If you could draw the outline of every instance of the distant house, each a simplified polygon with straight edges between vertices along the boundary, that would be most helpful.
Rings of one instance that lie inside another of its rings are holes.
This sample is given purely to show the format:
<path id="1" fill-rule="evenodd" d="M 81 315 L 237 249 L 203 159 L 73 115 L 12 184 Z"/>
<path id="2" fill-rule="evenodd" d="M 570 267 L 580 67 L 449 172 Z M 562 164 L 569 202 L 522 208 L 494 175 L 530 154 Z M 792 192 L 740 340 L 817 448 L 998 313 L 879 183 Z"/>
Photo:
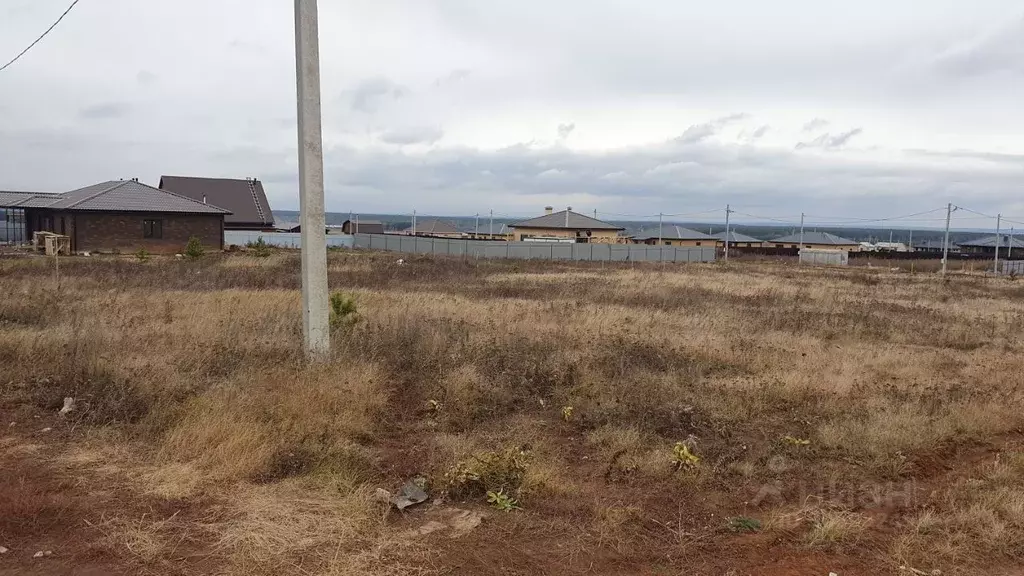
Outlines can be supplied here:
<path id="1" fill-rule="evenodd" d="M 619 232 L 625 228 L 574 212 L 569 208 L 555 213 L 551 206 L 545 208 L 545 215 L 508 225 L 512 232 L 512 239 L 516 241 L 541 241 L 545 240 L 582 243 L 621 243 Z"/>
<path id="2" fill-rule="evenodd" d="M 633 238 L 634 243 L 658 245 L 660 240 L 661 245 L 670 246 L 707 247 L 716 247 L 717 239 L 711 235 L 676 225 L 663 225 L 660 230 L 655 227 Z"/>
<path id="3" fill-rule="evenodd" d="M 262 184 L 258 179 L 236 179 L 172 176 L 161 176 L 159 188 L 206 203 L 221 207 L 232 212 L 225 220 L 225 228 L 229 230 L 275 230 L 273 215 Z"/>
<path id="4" fill-rule="evenodd" d="M 499 226 L 495 226 L 493 233 L 489 226 L 485 229 L 471 231 L 466 233 L 471 239 L 487 240 L 497 240 L 506 241 L 511 240 L 512 234 L 506 225 L 503 224 Z"/>
<path id="5" fill-rule="evenodd" d="M 962 253 L 973 254 L 988 254 L 994 256 L 997 242 L 997 237 L 993 235 L 959 243 Z M 1005 255 L 1010 248 L 1015 251 L 1020 249 L 1024 249 L 1024 242 L 1018 237 L 1011 238 L 1008 234 L 1000 234 L 998 238 L 998 244 L 1001 255 Z M 1024 251 L 1020 254 L 1024 255 Z"/>
<path id="6" fill-rule="evenodd" d="M 464 235 L 452 223 L 434 219 L 424 219 L 415 221 L 415 225 L 404 231 L 406 233 L 421 236 L 449 237 L 460 238 Z"/>
<path id="7" fill-rule="evenodd" d="M 224 218 L 230 214 L 228 210 L 132 180 L 105 182 L 61 194 L 41 194 L 25 193 L 0 195 L 0 207 L 16 213 L 20 210 L 24 227 L 24 238 L 31 239 L 34 232 L 46 231 L 69 236 L 72 252 L 133 252 L 143 249 L 155 253 L 180 252 L 191 237 L 197 237 L 206 248 L 223 249 Z"/>
<path id="8" fill-rule="evenodd" d="M 823 249 L 842 250 L 850 252 L 856 252 L 860 250 L 860 244 L 856 241 L 840 237 L 830 233 L 813 231 L 809 232 L 805 231 L 802 236 L 798 234 L 794 234 L 767 241 L 766 245 L 777 248 L 798 248 L 802 247 L 812 249 Z"/>
<path id="9" fill-rule="evenodd" d="M 763 246 L 764 241 L 756 238 L 739 233 L 731 229 L 728 233 L 729 246 L 739 248 L 758 248 Z M 724 246 L 726 238 L 726 231 L 711 235 L 716 239 L 719 246 Z"/>
<path id="10" fill-rule="evenodd" d="M 943 251 L 943 240 L 926 240 L 914 244 L 912 250 L 916 252 L 924 252 L 935 253 L 940 256 Z M 960 249 L 959 245 L 950 242 L 948 250 L 949 253 L 959 253 Z"/>
<path id="11" fill-rule="evenodd" d="M 361 233 L 370 234 L 384 234 L 384 223 L 378 220 L 346 220 L 342 225 L 342 233 L 347 234 Z"/>

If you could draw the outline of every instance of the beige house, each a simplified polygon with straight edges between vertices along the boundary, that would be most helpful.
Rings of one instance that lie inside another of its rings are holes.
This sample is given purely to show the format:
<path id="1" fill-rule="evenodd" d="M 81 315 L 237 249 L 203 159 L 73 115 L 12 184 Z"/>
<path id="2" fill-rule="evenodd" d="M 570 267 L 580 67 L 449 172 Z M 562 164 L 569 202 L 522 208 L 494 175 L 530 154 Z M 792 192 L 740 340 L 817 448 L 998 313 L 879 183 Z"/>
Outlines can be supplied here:
<path id="1" fill-rule="evenodd" d="M 513 241 L 545 241 L 587 243 L 620 243 L 624 241 L 619 234 L 624 228 L 574 212 L 569 208 L 559 212 L 553 212 L 553 208 L 545 207 L 545 215 L 509 225 Z"/>
<path id="2" fill-rule="evenodd" d="M 759 248 L 764 245 L 764 241 L 756 238 L 739 233 L 731 229 L 728 233 L 729 246 L 737 248 Z M 717 240 L 718 247 L 725 247 L 726 233 L 724 231 L 713 235 Z"/>
<path id="3" fill-rule="evenodd" d="M 694 247 L 715 247 L 718 241 L 712 236 L 690 229 L 675 225 L 664 225 L 660 227 L 656 226 L 649 230 L 645 230 L 643 234 L 634 237 L 634 243 L 654 245 Z"/>
<path id="4" fill-rule="evenodd" d="M 798 233 L 774 239 L 765 243 L 766 247 L 783 248 L 799 248 L 820 249 L 841 250 L 849 252 L 859 252 L 861 247 L 859 242 L 840 237 L 829 233 L 813 231 L 814 232 L 804 232 L 802 236 Z"/>

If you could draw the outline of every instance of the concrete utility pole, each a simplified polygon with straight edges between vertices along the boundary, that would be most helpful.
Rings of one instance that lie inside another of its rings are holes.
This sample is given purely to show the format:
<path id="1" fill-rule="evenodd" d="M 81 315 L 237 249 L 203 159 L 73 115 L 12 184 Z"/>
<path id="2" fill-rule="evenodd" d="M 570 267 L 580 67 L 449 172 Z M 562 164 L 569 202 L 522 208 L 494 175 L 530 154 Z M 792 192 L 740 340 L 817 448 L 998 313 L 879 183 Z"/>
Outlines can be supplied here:
<path id="1" fill-rule="evenodd" d="M 947 215 L 945 229 L 943 251 L 941 275 L 945 276 L 947 272 L 948 251 L 949 243 L 949 232 L 951 215 L 953 210 L 952 203 L 947 203 Z"/>
<path id="2" fill-rule="evenodd" d="M 659 226 L 658 245 L 660 246 L 662 245 L 663 231 L 663 214 L 659 212 Z"/>
<path id="3" fill-rule="evenodd" d="M 416 236 L 416 210 L 413 210 L 412 217 L 412 235 Z"/>
<path id="4" fill-rule="evenodd" d="M 913 252 L 915 251 L 913 247 L 913 232 L 912 228 L 909 232 L 909 236 L 908 251 Z"/>
<path id="5" fill-rule="evenodd" d="M 327 274 L 321 106 L 317 0 L 295 0 L 295 24 L 298 137 L 301 243 L 301 261 L 304 347 L 308 358 L 312 360 L 323 360 L 329 352 L 329 295 Z"/>
<path id="6" fill-rule="evenodd" d="M 595 220 L 598 219 L 598 213 L 597 209 L 594 209 L 594 218 Z"/>
<path id="7" fill-rule="evenodd" d="M 998 263 L 999 259 L 1000 237 L 1001 214 L 997 214 L 997 220 L 995 242 L 995 246 L 994 267 L 993 272 L 998 275 Z"/>
<path id="8" fill-rule="evenodd" d="M 477 213 L 475 219 L 475 224 L 474 235 L 477 236 L 479 235 L 479 213 Z"/>
<path id="9" fill-rule="evenodd" d="M 1011 225 L 1009 239 L 1009 243 L 1007 251 L 1007 261 L 1012 260 L 1012 250 L 1014 242 L 1014 227 Z"/>
<path id="10" fill-rule="evenodd" d="M 799 249 L 802 250 L 804 246 L 804 221 L 805 217 L 804 213 L 801 213 L 801 217 L 799 237 Z"/>
<path id="11" fill-rule="evenodd" d="M 489 223 L 489 235 L 493 237 L 493 209 L 490 210 Z"/>
<path id="12" fill-rule="evenodd" d="M 727 204 L 726 210 L 725 227 L 725 234 L 724 257 L 725 261 L 728 261 L 729 253 L 729 224 L 730 216 L 731 212 L 730 205 Z"/>

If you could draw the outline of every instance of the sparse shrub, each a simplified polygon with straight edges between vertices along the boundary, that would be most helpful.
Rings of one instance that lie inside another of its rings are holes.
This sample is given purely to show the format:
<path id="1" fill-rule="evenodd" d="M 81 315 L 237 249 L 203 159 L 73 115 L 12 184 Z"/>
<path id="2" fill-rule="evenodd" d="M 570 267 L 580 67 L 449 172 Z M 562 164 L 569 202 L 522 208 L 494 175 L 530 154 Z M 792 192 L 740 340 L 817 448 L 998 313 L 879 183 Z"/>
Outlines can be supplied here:
<path id="1" fill-rule="evenodd" d="M 750 533 L 762 531 L 762 523 L 756 519 L 742 516 L 740 517 L 734 517 L 729 519 L 728 524 L 729 529 L 735 532 L 745 532 Z"/>
<path id="2" fill-rule="evenodd" d="M 198 259 L 204 256 L 205 251 L 199 238 L 195 236 L 191 236 L 188 241 L 183 252 L 186 257 L 193 260 Z"/>
<path id="3" fill-rule="evenodd" d="M 456 498 L 477 497 L 485 495 L 490 492 L 506 494 L 508 498 L 514 498 L 520 494 L 525 479 L 528 465 L 529 455 L 524 449 L 516 447 L 500 451 L 488 452 L 472 456 L 458 463 L 444 475 L 448 493 Z"/>
<path id="4" fill-rule="evenodd" d="M 676 469 L 679 470 L 696 467 L 700 461 L 700 457 L 692 453 L 689 447 L 684 442 L 677 442 L 673 448 L 673 453 L 672 462 Z"/>
<path id="5" fill-rule="evenodd" d="M 259 257 L 268 257 L 271 253 L 270 245 L 266 243 L 261 235 L 255 242 L 249 242 L 246 247 L 251 250 L 254 256 Z"/>
<path id="6" fill-rule="evenodd" d="M 500 511 L 509 512 L 520 509 L 518 501 L 505 493 L 501 490 L 497 491 L 487 491 L 487 501 L 494 508 Z"/>
<path id="7" fill-rule="evenodd" d="M 832 509 L 823 508 L 813 510 L 810 516 L 810 527 L 805 537 L 805 541 L 812 546 L 821 546 L 828 547 L 856 541 L 862 536 L 870 523 L 870 519 L 858 513 Z"/>
<path id="8" fill-rule="evenodd" d="M 333 329 L 337 329 L 350 327 L 359 321 L 360 318 L 357 310 L 357 306 L 354 298 L 347 296 L 341 292 L 335 292 L 330 295 L 330 324 Z"/>
<path id="9" fill-rule="evenodd" d="M 150 255 L 144 247 L 140 247 L 140 248 L 135 254 L 136 259 L 140 262 L 146 262 L 150 259 Z"/>

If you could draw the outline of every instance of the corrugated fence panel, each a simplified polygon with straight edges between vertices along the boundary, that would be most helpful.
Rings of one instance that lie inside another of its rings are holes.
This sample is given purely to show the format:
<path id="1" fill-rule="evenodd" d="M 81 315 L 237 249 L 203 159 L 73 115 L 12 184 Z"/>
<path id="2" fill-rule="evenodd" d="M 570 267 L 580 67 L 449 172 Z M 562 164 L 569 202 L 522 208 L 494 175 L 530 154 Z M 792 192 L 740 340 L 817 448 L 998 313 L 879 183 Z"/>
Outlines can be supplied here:
<path id="1" fill-rule="evenodd" d="M 1008 275 L 1024 276 L 1024 260 L 1019 260 L 1015 261 L 1005 261 L 1001 262 L 1001 269 L 1003 274 Z"/>
<path id="2" fill-rule="evenodd" d="M 713 262 L 717 253 L 714 248 L 603 244 L 593 244 L 484 241 L 391 235 L 357 234 L 353 240 L 351 236 L 337 236 L 341 239 L 349 239 L 347 245 L 359 248 L 421 254 L 431 254 L 480 258 L 544 259 L 548 260 L 665 262 Z"/>

